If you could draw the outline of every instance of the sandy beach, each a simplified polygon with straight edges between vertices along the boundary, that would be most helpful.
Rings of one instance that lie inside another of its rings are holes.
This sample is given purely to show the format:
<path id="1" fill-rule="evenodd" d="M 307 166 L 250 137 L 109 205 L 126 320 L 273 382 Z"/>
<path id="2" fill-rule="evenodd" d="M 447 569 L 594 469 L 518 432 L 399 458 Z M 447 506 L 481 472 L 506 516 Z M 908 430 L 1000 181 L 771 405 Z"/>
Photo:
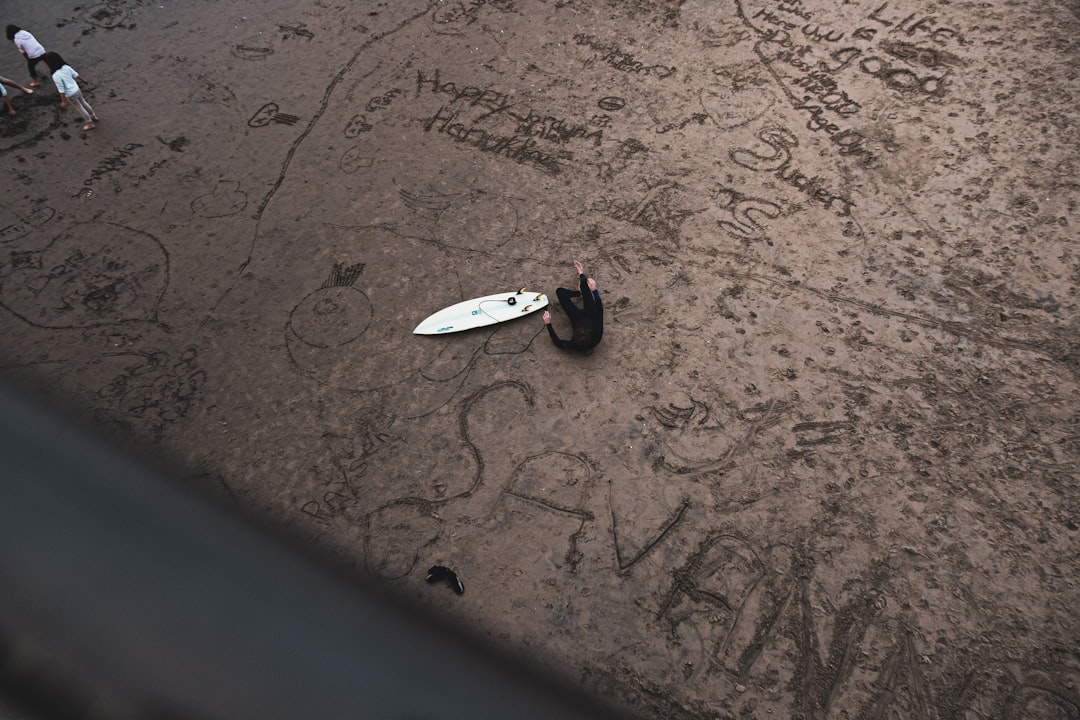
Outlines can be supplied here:
<path id="1" fill-rule="evenodd" d="M 134 443 L 177 461 L 190 483 L 474 633 L 646 718 L 1059 719 L 1080 717 L 1080 307 L 1080 113 L 1080 6 L 1073 0 L 985 3 L 966 0 L 585 0 L 107 2 L 81 6 L 8 0 L 5 16 L 68 60 L 101 121 L 89 132 L 47 78 L 32 96 L 7 88 L 16 115 L 1 117 L 0 368 L 13 383 L 46 392 L 118 443 Z M 596 280 L 604 305 L 604 340 L 589 357 L 561 351 L 550 342 L 539 314 L 462 333 L 417 337 L 411 330 L 430 313 L 463 300 L 523 288 L 551 296 L 554 328 L 569 333 L 555 288 L 576 286 L 574 259 Z M 463 596 L 423 582 L 431 565 L 453 566 L 466 587 Z M 27 85 L 26 61 L 6 41 L 0 74 Z"/>

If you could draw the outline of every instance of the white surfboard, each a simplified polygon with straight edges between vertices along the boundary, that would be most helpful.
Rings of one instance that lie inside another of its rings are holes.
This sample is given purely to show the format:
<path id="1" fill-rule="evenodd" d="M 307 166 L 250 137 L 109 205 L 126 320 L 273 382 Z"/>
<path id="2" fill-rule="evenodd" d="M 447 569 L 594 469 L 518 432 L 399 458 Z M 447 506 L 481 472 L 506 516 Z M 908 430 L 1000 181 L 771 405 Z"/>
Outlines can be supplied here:
<path id="1" fill-rule="evenodd" d="M 445 308 L 429 316 L 414 329 L 413 333 L 431 335 L 451 333 L 481 327 L 519 318 L 548 306 L 548 300 L 545 294 L 528 291 L 524 289 L 514 292 L 506 292 L 467 300 Z"/>

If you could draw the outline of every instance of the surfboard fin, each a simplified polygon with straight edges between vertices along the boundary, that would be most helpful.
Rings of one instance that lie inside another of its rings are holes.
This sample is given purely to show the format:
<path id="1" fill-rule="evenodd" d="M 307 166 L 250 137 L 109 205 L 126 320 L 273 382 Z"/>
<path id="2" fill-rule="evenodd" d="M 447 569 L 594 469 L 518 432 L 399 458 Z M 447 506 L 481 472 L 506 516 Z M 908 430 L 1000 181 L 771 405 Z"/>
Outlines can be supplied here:
<path id="1" fill-rule="evenodd" d="M 523 294 L 526 288 L 524 285 L 523 287 L 519 289 L 518 294 Z"/>
<path id="2" fill-rule="evenodd" d="M 527 313 L 530 309 L 531 307 L 531 303 L 530 305 L 526 305 L 522 310 L 521 312 L 523 313 Z"/>

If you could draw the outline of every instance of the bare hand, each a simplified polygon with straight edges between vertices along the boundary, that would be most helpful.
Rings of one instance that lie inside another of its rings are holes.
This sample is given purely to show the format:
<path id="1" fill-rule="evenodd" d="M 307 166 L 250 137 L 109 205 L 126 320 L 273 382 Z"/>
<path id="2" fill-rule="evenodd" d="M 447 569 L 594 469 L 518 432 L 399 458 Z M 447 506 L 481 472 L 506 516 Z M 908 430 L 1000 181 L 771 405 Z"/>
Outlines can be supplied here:
<path id="1" fill-rule="evenodd" d="M 588 286 L 591 291 L 597 291 L 597 285 L 596 281 L 592 278 L 588 278 L 587 282 Z"/>
<path id="2" fill-rule="evenodd" d="M 550 325 L 551 321 L 551 315 L 550 311 L 544 311 L 542 318 L 545 325 Z"/>
<path id="3" fill-rule="evenodd" d="M 584 273 L 583 272 L 583 268 L 582 264 L 578 261 L 574 260 L 574 266 L 576 271 L 579 276 Z"/>
<path id="4" fill-rule="evenodd" d="M 61 110 L 65 110 L 67 109 L 67 105 L 66 101 L 62 101 L 60 104 L 60 108 Z"/>

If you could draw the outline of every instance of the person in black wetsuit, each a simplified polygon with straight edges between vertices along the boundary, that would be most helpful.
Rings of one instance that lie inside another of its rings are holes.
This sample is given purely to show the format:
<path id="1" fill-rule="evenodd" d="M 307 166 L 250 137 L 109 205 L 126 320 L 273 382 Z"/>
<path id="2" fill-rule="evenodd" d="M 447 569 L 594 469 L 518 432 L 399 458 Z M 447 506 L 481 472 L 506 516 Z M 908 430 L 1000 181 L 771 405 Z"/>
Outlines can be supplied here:
<path id="1" fill-rule="evenodd" d="M 563 309 L 573 326 L 573 336 L 568 340 L 560 339 L 551 325 L 551 313 L 545 310 L 543 319 L 553 343 L 558 347 L 590 354 L 601 339 L 603 332 L 603 307 L 595 280 L 585 276 L 581 262 L 575 261 L 574 266 L 579 278 L 579 290 L 571 290 L 561 287 L 555 292 Z M 583 308 L 577 307 L 572 298 L 581 296 Z"/>

